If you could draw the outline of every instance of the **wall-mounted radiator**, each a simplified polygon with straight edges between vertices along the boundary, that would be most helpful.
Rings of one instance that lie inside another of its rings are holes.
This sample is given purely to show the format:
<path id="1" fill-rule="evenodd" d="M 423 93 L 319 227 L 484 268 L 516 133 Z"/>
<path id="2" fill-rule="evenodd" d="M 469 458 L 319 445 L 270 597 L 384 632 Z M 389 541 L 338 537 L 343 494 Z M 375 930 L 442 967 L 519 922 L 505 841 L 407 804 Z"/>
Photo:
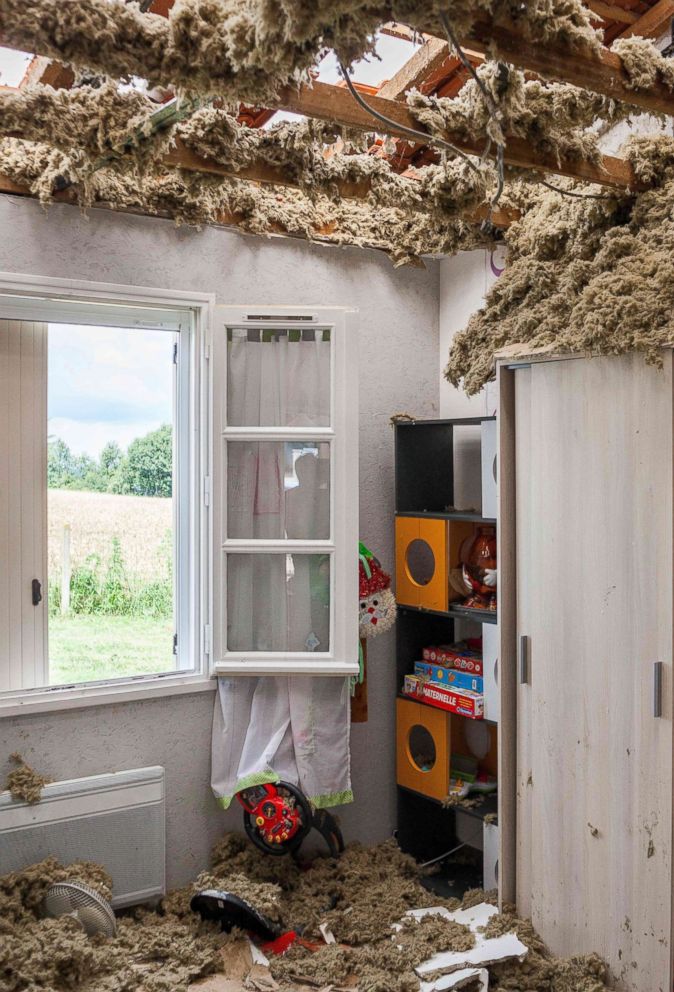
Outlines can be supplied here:
<path id="1" fill-rule="evenodd" d="M 17 870 L 52 855 L 65 864 L 78 860 L 94 861 L 104 866 L 113 878 L 113 906 L 118 907 L 141 902 L 165 894 L 165 807 L 164 768 L 157 766 L 52 783 L 45 786 L 39 803 L 32 805 L 12 800 L 9 792 L 0 792 L 0 875 Z"/>

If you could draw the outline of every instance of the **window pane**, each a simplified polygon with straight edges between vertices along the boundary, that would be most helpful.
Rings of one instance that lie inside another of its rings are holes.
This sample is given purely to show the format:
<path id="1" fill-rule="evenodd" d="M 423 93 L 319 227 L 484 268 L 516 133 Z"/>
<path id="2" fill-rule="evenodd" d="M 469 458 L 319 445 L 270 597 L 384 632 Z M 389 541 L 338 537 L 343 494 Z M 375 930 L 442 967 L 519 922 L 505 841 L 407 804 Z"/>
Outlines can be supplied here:
<path id="1" fill-rule="evenodd" d="M 175 368 L 173 361 L 174 332 L 50 324 L 48 358 L 49 685 L 61 685 L 174 670 L 174 491 L 173 472 Z"/>
<path id="2" fill-rule="evenodd" d="M 292 539 L 317 540 L 330 538 L 330 444 L 306 441 L 251 442 L 237 441 L 227 443 L 227 515 L 228 537 L 244 539 Z"/>
<path id="3" fill-rule="evenodd" d="M 264 329 L 229 329 L 228 334 L 227 387 L 227 425 L 232 426 L 262 426 L 321 427 L 330 426 L 330 374 L 331 348 L 328 331 L 312 329 L 276 331 Z"/>
<path id="4" fill-rule="evenodd" d="M 284 652 L 330 651 L 330 556 L 317 554 L 228 554 L 226 558 L 227 584 L 227 646 L 229 651 Z"/>

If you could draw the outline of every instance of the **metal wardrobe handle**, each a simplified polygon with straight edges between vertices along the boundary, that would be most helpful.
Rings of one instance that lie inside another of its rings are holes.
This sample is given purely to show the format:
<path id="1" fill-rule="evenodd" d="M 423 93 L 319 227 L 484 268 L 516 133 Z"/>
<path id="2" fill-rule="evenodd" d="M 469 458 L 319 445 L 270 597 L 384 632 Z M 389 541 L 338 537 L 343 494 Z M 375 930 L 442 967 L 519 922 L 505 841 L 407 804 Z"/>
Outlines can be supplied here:
<path id="1" fill-rule="evenodd" d="M 521 684 L 529 684 L 529 639 L 528 635 L 521 635 L 519 642 L 519 657 L 520 679 Z"/>
<path id="2" fill-rule="evenodd" d="M 654 718 L 658 718 L 662 717 L 662 695 L 663 673 L 663 662 L 655 662 L 653 668 L 653 714 Z"/>

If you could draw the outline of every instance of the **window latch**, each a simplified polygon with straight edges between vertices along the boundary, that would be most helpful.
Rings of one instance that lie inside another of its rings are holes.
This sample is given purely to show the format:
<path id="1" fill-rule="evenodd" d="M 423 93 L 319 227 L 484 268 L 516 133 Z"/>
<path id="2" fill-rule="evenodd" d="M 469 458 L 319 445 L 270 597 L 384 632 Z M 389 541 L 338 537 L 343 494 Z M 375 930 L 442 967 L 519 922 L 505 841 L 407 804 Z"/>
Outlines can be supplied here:
<path id="1" fill-rule="evenodd" d="M 177 657 L 178 649 L 178 637 L 177 633 L 174 633 L 173 638 L 173 655 Z"/>
<path id="2" fill-rule="evenodd" d="M 36 578 L 32 580 L 32 603 L 34 606 L 38 606 L 42 600 L 42 593 L 41 584 L 39 580 Z"/>

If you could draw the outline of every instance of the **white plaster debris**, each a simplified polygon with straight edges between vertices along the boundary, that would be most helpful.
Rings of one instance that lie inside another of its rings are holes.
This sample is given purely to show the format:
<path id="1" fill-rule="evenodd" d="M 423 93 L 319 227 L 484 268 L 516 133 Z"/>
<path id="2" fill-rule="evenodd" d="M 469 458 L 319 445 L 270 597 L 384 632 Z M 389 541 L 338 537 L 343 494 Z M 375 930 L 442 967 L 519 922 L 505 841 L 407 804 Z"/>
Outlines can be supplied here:
<path id="1" fill-rule="evenodd" d="M 269 967 L 269 960 L 259 947 L 254 944 L 251 940 L 247 938 L 250 949 L 253 964 L 258 964 L 264 967 Z"/>
<path id="2" fill-rule="evenodd" d="M 473 907 L 455 911 L 450 911 L 442 906 L 411 910 L 404 915 L 419 920 L 429 915 L 438 915 L 456 923 L 467 926 L 474 933 L 478 934 L 481 929 L 485 927 L 493 916 L 498 915 L 498 908 L 492 904 L 482 903 Z"/>
<path id="3" fill-rule="evenodd" d="M 484 966 L 515 958 L 522 962 L 528 953 L 528 948 L 519 940 L 515 934 L 506 934 L 496 938 L 480 939 L 480 935 L 476 935 L 477 939 L 475 947 L 466 952 L 440 952 L 421 964 L 415 970 L 419 977 L 440 970 L 449 972 L 470 966 Z"/>
<path id="4" fill-rule="evenodd" d="M 432 982 L 422 982 L 420 986 L 420 992 L 446 992 L 446 990 L 458 990 L 467 986 L 475 987 L 475 981 L 480 982 L 476 992 L 488 992 L 489 984 L 489 974 L 487 969 L 481 969 L 470 968 L 460 970 L 444 976 Z"/>
<path id="5" fill-rule="evenodd" d="M 326 944 L 328 945 L 336 943 L 334 935 L 326 923 L 321 923 L 318 928 Z"/>
<path id="6" fill-rule="evenodd" d="M 444 907 L 433 907 L 408 911 L 405 916 L 419 920 L 430 915 L 440 916 L 448 920 L 468 927 L 475 936 L 475 946 L 467 951 L 440 951 L 414 969 L 419 978 L 437 971 L 449 973 L 432 982 L 421 982 L 420 992 L 444 992 L 451 989 L 459 989 L 476 981 L 480 981 L 480 992 L 488 991 L 488 972 L 484 966 L 515 958 L 522 962 L 528 953 L 528 949 L 514 933 L 486 939 L 482 932 L 492 917 L 498 914 L 498 908 L 485 902 L 472 907 L 451 912 Z M 401 929 L 401 924 L 395 924 L 393 930 Z"/>

